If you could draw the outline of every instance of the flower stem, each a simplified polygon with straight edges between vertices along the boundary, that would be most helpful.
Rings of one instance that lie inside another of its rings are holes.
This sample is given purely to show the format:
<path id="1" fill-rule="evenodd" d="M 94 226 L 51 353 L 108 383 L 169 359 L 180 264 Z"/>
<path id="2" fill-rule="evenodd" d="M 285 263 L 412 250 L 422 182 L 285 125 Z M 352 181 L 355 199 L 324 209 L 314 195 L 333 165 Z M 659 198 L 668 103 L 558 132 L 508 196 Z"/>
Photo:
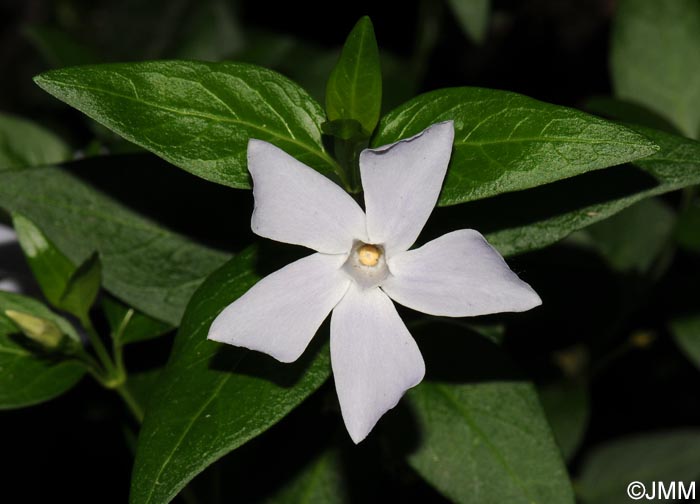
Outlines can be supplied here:
<path id="1" fill-rule="evenodd" d="M 110 355 L 94 327 L 88 315 L 82 319 L 81 322 L 86 332 L 88 339 L 105 371 L 108 376 L 113 374 L 116 370 Z"/>

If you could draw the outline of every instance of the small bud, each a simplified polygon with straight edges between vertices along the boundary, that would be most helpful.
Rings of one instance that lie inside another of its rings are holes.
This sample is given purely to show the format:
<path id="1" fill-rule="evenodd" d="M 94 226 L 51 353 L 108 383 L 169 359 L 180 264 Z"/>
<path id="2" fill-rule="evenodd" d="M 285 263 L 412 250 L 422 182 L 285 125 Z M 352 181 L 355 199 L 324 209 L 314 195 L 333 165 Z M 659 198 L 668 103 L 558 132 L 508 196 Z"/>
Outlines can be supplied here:
<path id="1" fill-rule="evenodd" d="M 12 310 L 6 310 L 5 315 L 14 322 L 27 338 L 39 344 L 43 347 L 49 350 L 57 349 L 63 340 L 65 336 L 57 324 L 52 321 L 24 313 Z"/>

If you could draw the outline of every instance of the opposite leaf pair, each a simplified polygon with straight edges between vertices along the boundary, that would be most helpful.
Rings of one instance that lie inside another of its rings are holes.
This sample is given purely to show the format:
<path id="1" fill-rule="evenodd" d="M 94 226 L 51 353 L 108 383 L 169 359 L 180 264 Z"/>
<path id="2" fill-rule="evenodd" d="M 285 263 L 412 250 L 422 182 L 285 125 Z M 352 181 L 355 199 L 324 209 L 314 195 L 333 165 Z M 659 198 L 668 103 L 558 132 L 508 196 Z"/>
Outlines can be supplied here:
<path id="1" fill-rule="evenodd" d="M 425 369 L 421 353 L 390 300 L 431 315 L 461 317 L 530 309 L 542 303 L 538 295 L 509 269 L 501 255 L 474 229 L 451 232 L 414 250 L 408 250 L 417 239 L 437 201 L 450 158 L 454 134 L 452 121 L 433 125 L 416 136 L 381 148 L 362 151 L 360 169 L 365 201 L 365 211 L 336 184 L 267 142 L 251 139 L 248 149 L 248 167 L 253 179 L 255 204 L 251 227 L 257 235 L 283 242 L 306 246 L 318 251 L 264 278 L 219 315 L 210 328 L 209 339 L 264 352 L 283 362 L 292 362 L 299 357 L 331 310 L 331 360 L 343 418 L 353 441 L 361 442 L 384 413 L 395 406 L 406 390 L 421 382 Z"/>

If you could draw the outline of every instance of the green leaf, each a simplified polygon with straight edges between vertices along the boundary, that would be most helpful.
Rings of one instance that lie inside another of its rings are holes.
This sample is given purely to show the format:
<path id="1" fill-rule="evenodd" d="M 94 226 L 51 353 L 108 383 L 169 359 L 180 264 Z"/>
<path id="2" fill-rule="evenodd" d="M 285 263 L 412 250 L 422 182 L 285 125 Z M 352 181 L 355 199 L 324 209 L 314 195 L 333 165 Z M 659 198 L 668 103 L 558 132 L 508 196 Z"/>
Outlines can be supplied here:
<path id="1" fill-rule="evenodd" d="M 631 482 L 638 481 L 646 485 L 649 491 L 653 481 L 662 481 L 666 483 L 682 481 L 687 484 L 700 478 L 700 430 L 688 429 L 635 436 L 613 441 L 596 448 L 584 461 L 577 487 L 581 502 L 585 504 L 615 504 L 628 501 L 626 488 Z"/>
<path id="2" fill-rule="evenodd" d="M 624 166 L 592 173 L 547 186 L 471 204 L 466 209 L 472 217 L 473 226 L 483 232 L 491 243 L 504 255 L 512 255 L 538 249 L 559 241 L 573 232 L 609 217 L 634 204 L 645 199 L 700 183 L 700 143 L 681 137 L 643 128 L 636 129 L 650 138 L 661 147 L 660 151 L 649 157 L 635 161 L 633 166 Z M 502 208 L 518 208 L 518 214 L 503 215 Z"/>
<path id="3" fill-rule="evenodd" d="M 326 109 L 330 121 L 343 120 L 355 120 L 360 123 L 368 136 L 373 132 L 378 122 L 381 109 L 382 93 L 382 78 L 379 53 L 372 23 L 369 17 L 365 16 L 359 20 L 347 38 L 340 57 L 328 80 L 326 90 Z"/>
<path id="4" fill-rule="evenodd" d="M 98 254 L 94 253 L 78 267 L 71 276 L 61 297 L 60 304 L 61 308 L 77 317 L 82 321 L 89 320 L 89 312 L 100 290 L 102 278 L 101 276 L 102 268 Z"/>
<path id="5" fill-rule="evenodd" d="M 590 403 L 588 389 L 585 383 L 578 381 L 568 381 L 562 380 L 540 388 L 540 399 L 555 438 L 565 460 L 570 460 L 576 453 L 584 437 L 590 416 Z"/>
<path id="6" fill-rule="evenodd" d="M 439 204 L 448 205 L 490 197 L 502 193 L 535 187 L 591 171 L 616 165 L 652 154 L 657 150 L 655 145 L 643 136 L 623 126 L 571 109 L 541 102 L 515 93 L 477 88 L 451 88 L 423 94 L 399 107 L 383 118 L 372 142 L 373 146 L 381 146 L 415 135 L 432 124 L 447 120 L 454 120 L 455 128 L 454 150 Z"/>
<path id="7" fill-rule="evenodd" d="M 148 316 L 143 313 L 131 308 L 112 297 L 105 296 L 101 304 L 111 330 L 112 338 L 119 344 L 123 345 L 153 339 L 165 334 L 173 330 L 173 326 Z"/>
<path id="8" fill-rule="evenodd" d="M 689 206 L 679 215 L 675 232 L 675 237 L 678 244 L 685 249 L 693 252 L 700 253 L 700 202 L 691 202 Z"/>
<path id="9" fill-rule="evenodd" d="M 677 344 L 683 351 L 690 361 L 700 368 L 700 315 L 693 315 L 676 318 L 671 323 L 671 328 L 672 334 Z"/>
<path id="10" fill-rule="evenodd" d="M 242 63 L 208 63 L 180 61 L 154 61 L 138 63 L 98 65 L 55 70 L 37 76 L 34 81 L 46 91 L 114 131 L 128 140 L 151 151 L 177 166 L 205 179 L 232 187 L 250 188 L 246 157 L 248 140 L 253 137 L 271 142 L 299 160 L 331 177 L 340 169 L 323 148 L 320 126 L 325 119 L 322 109 L 304 90 L 283 76 L 272 71 Z"/>
<path id="11" fill-rule="evenodd" d="M 452 501 L 459 503 L 499 504 L 503 503 L 544 504 L 573 503 L 573 495 L 567 473 L 532 384 L 518 377 L 511 364 L 496 344 L 451 325 L 434 325 L 423 333 L 416 332 L 426 363 L 427 379 L 406 394 L 416 425 L 417 445 L 410 450 L 407 461 L 420 475 Z"/>
<path id="12" fill-rule="evenodd" d="M 55 307 L 61 307 L 61 300 L 70 279 L 76 269 L 74 265 L 48 238 L 34 223 L 19 213 L 13 213 L 13 225 L 19 242 L 32 272 L 48 302 Z"/>
<path id="13" fill-rule="evenodd" d="M 345 496 L 347 492 L 346 486 L 342 476 L 342 466 L 339 453 L 334 450 L 328 450 L 313 459 L 296 474 L 281 488 L 272 496 L 264 500 L 265 504 L 340 504 L 350 501 Z"/>
<path id="14" fill-rule="evenodd" d="M 0 207 L 11 212 L 18 212 L 36 224 L 63 254 L 76 264 L 80 264 L 95 251 L 99 254 L 103 269 L 102 274 L 105 288 L 119 298 L 152 317 L 177 325 L 191 295 L 207 275 L 226 261 L 227 255 L 204 247 L 165 229 L 131 211 L 98 190 L 81 181 L 64 169 L 51 167 L 0 172 Z"/>
<path id="15" fill-rule="evenodd" d="M 293 364 L 282 364 L 263 354 L 212 342 L 206 339 L 210 324 L 222 309 L 246 292 L 259 278 L 254 272 L 256 258 L 255 249 L 247 249 L 210 276 L 193 296 L 183 319 L 170 359 L 151 401 L 140 436 L 132 485 L 131 504 L 152 504 L 169 502 L 192 478 L 218 459 L 261 433 L 280 420 L 325 381 L 330 373 L 329 358 L 326 345 L 319 349 L 320 337 L 315 339 L 316 347 L 308 349 L 300 360 Z"/>
<path id="16" fill-rule="evenodd" d="M 0 171 L 8 169 L 18 169 L 27 167 L 40 166 L 64 161 L 71 158 L 71 152 L 68 146 L 59 138 L 51 132 L 29 121 L 5 114 L 0 113 Z"/>
<path id="17" fill-rule="evenodd" d="M 69 360 L 58 360 L 35 354 L 22 344 L 16 337 L 20 331 L 16 326 L 5 314 L 5 310 L 12 310 L 52 321 L 69 337 L 75 341 L 79 341 L 74 329 L 67 321 L 56 315 L 40 302 L 24 296 L 0 291 L 0 409 L 19 408 L 43 402 L 65 393 L 77 383 L 85 373 L 85 367 L 77 361 Z"/>
<path id="18" fill-rule="evenodd" d="M 587 235 L 591 237 L 593 246 L 610 265 L 614 269 L 618 271 L 643 273 L 647 272 L 667 246 L 671 239 L 675 223 L 675 214 L 668 206 L 658 199 L 650 198 L 639 202 L 609 218 L 586 228 Z"/>
<path id="19" fill-rule="evenodd" d="M 475 42 L 480 43 L 484 40 L 488 26 L 490 4 L 490 0 L 447 0 L 461 27 L 467 36 L 471 37 Z"/>
<path id="20" fill-rule="evenodd" d="M 621 98 L 644 105 L 670 120 L 686 135 L 697 139 L 700 135 L 700 66 L 698 62 L 698 52 L 700 48 L 700 3 L 696 0 L 678 0 L 662 2 L 655 0 L 623 0 L 619 4 L 613 30 L 611 54 L 611 68 L 616 95 Z"/>

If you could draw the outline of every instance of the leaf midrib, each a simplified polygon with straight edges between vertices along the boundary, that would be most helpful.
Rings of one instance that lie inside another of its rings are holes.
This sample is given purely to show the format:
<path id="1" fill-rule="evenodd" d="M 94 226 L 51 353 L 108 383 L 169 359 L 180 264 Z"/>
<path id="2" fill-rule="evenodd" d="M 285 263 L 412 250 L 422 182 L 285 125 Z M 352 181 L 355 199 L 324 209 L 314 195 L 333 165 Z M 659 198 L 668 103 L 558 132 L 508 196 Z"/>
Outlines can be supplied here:
<path id="1" fill-rule="evenodd" d="M 534 498 L 525 484 L 508 464 L 505 457 L 501 454 L 497 447 L 492 444 L 490 440 L 476 424 L 469 413 L 452 394 L 452 393 L 441 384 L 435 384 L 432 388 L 462 417 L 477 437 L 481 439 L 492 454 L 497 462 L 502 466 L 506 473 L 521 490 L 530 502 L 536 502 Z"/>
<path id="2" fill-rule="evenodd" d="M 252 129 L 274 137 L 279 140 L 293 144 L 312 154 L 329 165 L 332 170 L 337 173 L 339 169 L 336 162 L 324 151 L 313 148 L 308 144 L 301 141 L 295 138 L 282 135 L 273 130 L 263 128 L 253 123 L 236 118 L 233 118 L 196 111 L 187 111 L 180 109 L 169 107 L 139 98 L 95 87 L 73 84 L 69 84 L 54 80 L 46 79 L 40 79 L 39 82 L 44 82 L 52 84 L 53 86 L 71 89 L 78 89 L 107 95 L 141 104 L 157 109 L 185 116 L 229 123 Z M 138 143 L 136 138 L 126 133 L 122 133 L 130 140 Z"/>

